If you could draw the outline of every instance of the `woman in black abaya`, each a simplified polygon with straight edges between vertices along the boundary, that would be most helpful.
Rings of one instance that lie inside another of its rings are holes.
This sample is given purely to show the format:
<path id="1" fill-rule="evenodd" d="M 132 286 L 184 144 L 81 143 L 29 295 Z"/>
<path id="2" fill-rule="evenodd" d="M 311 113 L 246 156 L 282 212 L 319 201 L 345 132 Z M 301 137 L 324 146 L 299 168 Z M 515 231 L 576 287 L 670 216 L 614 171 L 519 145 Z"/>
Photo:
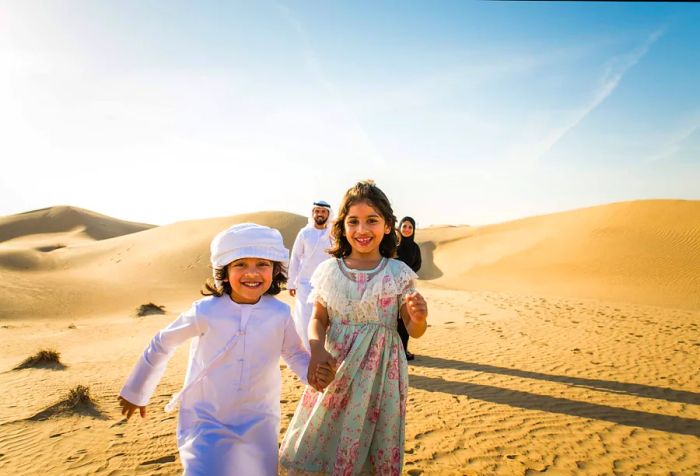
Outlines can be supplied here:
<path id="1" fill-rule="evenodd" d="M 414 272 L 418 272 L 421 266 L 421 255 L 419 246 L 414 242 L 415 232 L 415 221 L 413 218 L 406 216 L 399 223 L 399 244 L 397 250 L 397 258 L 409 266 Z M 412 360 L 416 357 L 408 351 L 408 343 L 409 335 L 400 316 L 398 318 L 398 332 L 402 341 L 407 360 Z"/>

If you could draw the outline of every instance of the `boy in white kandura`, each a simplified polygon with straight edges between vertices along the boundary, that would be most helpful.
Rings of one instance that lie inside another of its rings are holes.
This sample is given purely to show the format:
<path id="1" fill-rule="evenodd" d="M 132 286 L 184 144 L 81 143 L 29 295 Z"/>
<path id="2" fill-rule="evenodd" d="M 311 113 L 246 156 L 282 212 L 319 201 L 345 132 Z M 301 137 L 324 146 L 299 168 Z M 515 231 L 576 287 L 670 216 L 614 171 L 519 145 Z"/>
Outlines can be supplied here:
<path id="1" fill-rule="evenodd" d="M 153 338 L 119 394 L 122 413 L 128 418 L 138 409 L 143 418 L 148 403 L 176 347 L 192 338 L 188 368 L 183 388 L 166 407 L 167 412 L 180 403 L 177 438 L 184 473 L 188 475 L 276 475 L 278 470 L 278 446 L 281 376 L 279 362 L 280 355 L 301 380 L 306 384 L 309 355 L 297 334 L 288 306 L 275 298 L 286 280 L 285 267 L 288 261 L 288 252 L 277 229 L 247 223 L 233 226 L 217 235 L 211 243 L 211 261 L 214 278 L 208 280 L 202 293 L 207 297 L 199 300 Z M 312 379 L 315 388 L 321 390 L 334 378 L 333 366 L 315 367 Z"/>

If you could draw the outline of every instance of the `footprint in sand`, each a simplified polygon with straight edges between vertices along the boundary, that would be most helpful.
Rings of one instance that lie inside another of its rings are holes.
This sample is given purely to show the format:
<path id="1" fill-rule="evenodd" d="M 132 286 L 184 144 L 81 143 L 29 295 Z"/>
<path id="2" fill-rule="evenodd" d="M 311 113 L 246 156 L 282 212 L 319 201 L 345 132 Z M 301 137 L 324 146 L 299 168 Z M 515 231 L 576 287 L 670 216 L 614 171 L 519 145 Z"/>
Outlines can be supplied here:
<path id="1" fill-rule="evenodd" d="M 175 462 L 176 460 L 176 456 L 174 455 L 169 455 L 156 459 L 147 461 L 140 463 L 140 466 L 152 465 L 155 464 L 161 464 Z"/>

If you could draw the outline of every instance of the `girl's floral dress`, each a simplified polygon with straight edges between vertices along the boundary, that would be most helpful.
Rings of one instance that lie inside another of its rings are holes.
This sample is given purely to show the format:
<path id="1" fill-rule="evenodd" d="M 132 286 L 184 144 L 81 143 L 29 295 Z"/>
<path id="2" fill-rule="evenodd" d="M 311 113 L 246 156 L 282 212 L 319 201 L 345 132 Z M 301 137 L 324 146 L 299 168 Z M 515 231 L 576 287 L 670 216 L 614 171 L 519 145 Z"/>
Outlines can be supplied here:
<path id="1" fill-rule="evenodd" d="M 403 464 L 404 426 L 408 382 L 407 365 L 397 329 L 397 314 L 406 296 L 415 290 L 415 273 L 399 260 L 383 258 L 377 267 L 371 270 L 349 269 L 341 259 L 330 259 L 320 264 L 311 280 L 314 290 L 309 298 L 321 301 L 328 310 L 330 325 L 326 334 L 325 348 L 338 362 L 339 367 L 334 381 L 321 394 L 307 385 L 280 448 L 280 461 L 290 474 L 314 474 L 355 475 L 362 474 L 399 475 Z"/>

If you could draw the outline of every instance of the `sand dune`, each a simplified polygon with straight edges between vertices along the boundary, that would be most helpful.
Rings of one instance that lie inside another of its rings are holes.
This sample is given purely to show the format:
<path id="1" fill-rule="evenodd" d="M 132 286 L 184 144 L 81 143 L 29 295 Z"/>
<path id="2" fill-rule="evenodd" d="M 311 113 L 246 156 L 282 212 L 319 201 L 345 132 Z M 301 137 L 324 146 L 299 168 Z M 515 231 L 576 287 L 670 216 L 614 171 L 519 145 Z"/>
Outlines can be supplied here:
<path id="1" fill-rule="evenodd" d="M 22 270 L 31 271 L 54 268 L 56 254 L 51 252 L 68 247 L 129 234 L 153 228 L 152 225 L 123 221 L 80 208 L 67 206 L 57 206 L 0 218 L 0 269 Z"/>
<path id="2" fill-rule="evenodd" d="M 88 210 L 70 206 L 55 206 L 0 218 L 0 242 L 6 242 L 15 238 L 30 235 L 34 235 L 73 232 L 77 229 L 86 236 L 94 240 L 101 240 L 136 232 L 151 228 L 153 225 L 131 222 L 120 220 Z"/>
<path id="3" fill-rule="evenodd" d="M 145 302 L 159 300 L 167 303 L 196 298 L 200 286 L 210 274 L 209 263 L 209 244 L 215 234 L 232 224 L 253 221 L 278 228 L 283 233 L 286 245 L 291 248 L 296 232 L 307 221 L 299 216 L 282 212 L 262 212 L 228 217 L 180 222 L 160 227 L 151 227 L 138 231 L 117 220 L 89 224 L 102 230 L 102 236 L 113 236 L 99 241 L 82 241 L 46 252 L 39 251 L 31 245 L 20 247 L 24 239 L 28 244 L 36 234 L 21 237 L 17 231 L 11 246 L 0 242 L 0 305 L 6 318 L 18 316 L 43 317 L 47 316 L 76 318 L 90 314 L 130 310 Z M 68 234 L 72 234 L 74 222 L 61 224 Z M 37 300 L 54 302 L 52 307 L 37 305 Z M 43 287 L 39 284 L 49 281 L 51 286 Z M 12 223 L 14 217 L 7 217 L 5 222 Z M 27 225 L 20 221 L 22 231 Z M 51 228 L 43 225 L 42 231 Z"/>
<path id="4" fill-rule="evenodd" d="M 700 474 L 700 297 L 700 201 L 656 200 L 612 204 L 481 227 L 433 227 L 416 233 L 425 258 L 419 286 L 430 304 L 430 327 L 425 337 L 410 344 L 419 357 L 410 367 L 405 474 Z M 306 218 L 288 213 L 267 212 L 177 223 L 160 227 L 126 222 L 69 206 L 0 218 L 0 416 L 0 474 L 179 474 L 180 468 L 175 441 L 175 418 L 161 409 L 183 382 L 188 346 L 178 349 L 153 399 L 148 420 L 125 422 L 118 413 L 114 397 L 150 337 L 198 297 L 198 289 L 208 274 L 208 244 L 215 233 L 234 223 L 252 221 L 280 228 L 289 248 Z M 59 351 L 64 367 L 11 370 L 36 350 L 48 347 Z M 286 429 L 301 392 L 301 385 L 285 367 L 282 395 L 282 429 Z M 66 393 L 80 385 L 88 386 L 96 405 L 88 411 L 65 411 Z M 166 315 L 135 317 L 136 307 L 149 301 L 166 307 Z M 285 292 L 279 297 L 292 304 Z"/>
<path id="5" fill-rule="evenodd" d="M 700 201 L 656 200 L 617 203 L 475 228 L 468 227 L 421 230 L 417 236 L 425 255 L 433 257 L 421 273 L 421 277 L 436 278 L 440 285 L 455 289 L 505 291 L 606 299 L 700 309 Z"/>

